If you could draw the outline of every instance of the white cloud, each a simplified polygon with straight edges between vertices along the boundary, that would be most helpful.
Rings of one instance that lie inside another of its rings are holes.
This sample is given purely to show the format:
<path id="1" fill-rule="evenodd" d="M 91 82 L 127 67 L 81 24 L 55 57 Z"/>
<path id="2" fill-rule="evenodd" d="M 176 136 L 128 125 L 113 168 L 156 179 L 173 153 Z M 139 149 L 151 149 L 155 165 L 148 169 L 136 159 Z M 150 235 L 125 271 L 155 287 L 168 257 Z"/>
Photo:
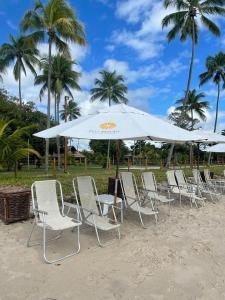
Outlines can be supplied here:
<path id="1" fill-rule="evenodd" d="M 140 19 L 141 15 L 146 12 L 146 10 L 150 8 L 151 5 L 154 0 L 126 0 L 124 1 L 118 1 L 117 4 L 116 15 L 121 18 L 123 18 L 127 20 L 127 22 L 134 23 L 138 22 Z"/>
<path id="2" fill-rule="evenodd" d="M 132 0 L 122 0 L 117 2 L 116 16 L 123 19 L 128 23 L 139 23 L 139 29 L 131 30 L 121 30 L 114 33 L 110 45 L 123 45 L 132 49 L 137 52 L 140 58 L 145 60 L 146 59 L 153 58 L 159 56 L 164 48 L 163 43 L 165 40 L 165 31 L 163 34 L 161 22 L 164 16 L 172 11 L 170 8 L 166 10 L 163 5 L 163 1 L 149 0 L 138 0 L 140 1 Z"/>
<path id="3" fill-rule="evenodd" d="M 149 35 L 144 37 L 140 37 L 138 33 L 139 32 L 133 32 L 125 30 L 121 31 L 115 31 L 112 36 L 110 44 L 110 48 L 114 45 L 120 46 L 123 45 L 128 47 L 132 49 L 138 53 L 139 58 L 143 60 L 156 57 L 160 55 L 161 52 L 164 48 L 163 44 L 161 43 L 162 39 L 160 35 L 159 36 L 155 36 Z"/>
<path id="4" fill-rule="evenodd" d="M 13 31 L 14 29 L 14 31 L 18 29 L 18 25 L 17 27 L 12 21 L 8 19 L 7 21 L 6 19 L 6 23 Z"/>
<path id="5" fill-rule="evenodd" d="M 84 60 L 88 53 L 90 49 L 87 47 L 82 47 L 76 44 L 72 43 L 68 43 L 70 50 L 71 56 L 76 62 L 80 62 Z M 43 56 L 48 54 L 48 43 L 40 43 L 38 46 L 39 52 L 40 50 L 40 55 Z M 52 53 L 53 55 L 57 54 L 57 50 L 55 46 L 53 44 L 52 49 Z"/>

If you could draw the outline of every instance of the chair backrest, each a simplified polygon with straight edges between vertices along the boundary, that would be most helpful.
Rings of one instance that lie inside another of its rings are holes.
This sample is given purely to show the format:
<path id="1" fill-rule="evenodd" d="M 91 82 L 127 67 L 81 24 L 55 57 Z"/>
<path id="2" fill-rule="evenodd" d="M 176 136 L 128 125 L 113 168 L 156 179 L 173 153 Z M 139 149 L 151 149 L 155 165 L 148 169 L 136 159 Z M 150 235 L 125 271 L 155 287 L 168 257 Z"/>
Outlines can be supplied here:
<path id="1" fill-rule="evenodd" d="M 195 169 L 192 170 L 192 171 L 195 183 L 196 184 L 199 186 L 203 186 L 203 181 L 199 170 Z"/>
<path id="2" fill-rule="evenodd" d="M 207 182 L 211 180 L 210 173 L 209 169 L 204 169 L 204 173 L 205 181 Z"/>
<path id="3" fill-rule="evenodd" d="M 81 177 L 77 177 L 77 186 L 79 195 L 80 203 L 81 207 L 90 211 L 92 211 L 96 213 L 97 214 L 99 214 L 96 202 L 98 196 L 96 187 L 94 179 L 90 176 L 79 176 Z M 86 217 L 91 214 L 90 213 L 84 210 L 83 209 L 84 216 Z M 73 183 L 75 195 L 77 197 L 76 191 L 75 188 L 75 183 L 73 179 Z"/>
<path id="4" fill-rule="evenodd" d="M 40 220 L 43 222 L 45 217 L 46 224 L 47 222 L 48 224 L 48 220 L 58 217 L 62 217 L 60 210 L 58 202 L 57 189 L 57 184 L 59 185 L 61 202 L 62 202 L 62 213 L 64 208 L 63 202 L 63 198 L 61 184 L 56 180 L 46 180 L 44 181 L 35 181 L 32 185 L 31 187 L 32 197 L 33 208 L 36 209 L 47 212 L 48 214 L 43 218 L 42 214 L 39 215 Z"/>
<path id="5" fill-rule="evenodd" d="M 122 189 L 126 200 L 129 206 L 134 207 L 136 206 L 136 208 L 138 207 L 138 203 L 137 202 L 133 203 L 135 200 L 139 200 L 140 199 L 137 187 L 135 178 L 132 172 L 121 172 L 120 174 L 120 178 L 122 185 Z"/>
<path id="6" fill-rule="evenodd" d="M 179 187 L 178 187 L 175 175 L 175 171 L 174 170 L 170 170 L 166 172 L 167 180 L 172 192 L 176 193 L 180 193 Z"/>
<path id="7" fill-rule="evenodd" d="M 187 183 L 184 172 L 182 171 L 184 170 L 177 170 L 175 171 L 176 181 L 177 179 L 178 186 L 183 187 L 187 187 Z"/>
<path id="8" fill-rule="evenodd" d="M 158 194 L 157 190 L 157 186 L 154 174 L 153 172 L 143 172 L 141 175 L 143 187 L 144 189 L 148 190 L 148 195 L 154 197 Z"/>

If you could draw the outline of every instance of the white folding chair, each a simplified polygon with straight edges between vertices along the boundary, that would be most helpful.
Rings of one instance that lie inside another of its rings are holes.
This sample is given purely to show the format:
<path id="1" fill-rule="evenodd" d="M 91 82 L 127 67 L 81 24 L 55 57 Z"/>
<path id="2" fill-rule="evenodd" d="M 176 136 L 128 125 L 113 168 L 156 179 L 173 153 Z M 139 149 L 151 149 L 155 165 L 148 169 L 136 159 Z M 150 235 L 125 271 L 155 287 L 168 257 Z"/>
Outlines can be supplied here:
<path id="1" fill-rule="evenodd" d="M 221 179 L 212 179 L 211 177 L 210 170 L 208 169 L 204 169 L 204 175 L 206 183 L 210 189 L 211 188 L 214 192 L 218 192 L 217 191 L 222 194 L 225 186 L 225 181 Z"/>
<path id="2" fill-rule="evenodd" d="M 79 228 L 81 224 L 79 217 L 79 213 L 76 207 L 72 206 L 77 210 L 77 219 L 71 218 L 65 215 L 64 211 L 64 207 L 66 206 L 70 207 L 70 203 L 64 202 L 63 197 L 62 188 L 60 182 L 56 180 L 47 180 L 43 181 L 36 181 L 32 184 L 31 188 L 32 200 L 33 211 L 35 216 L 32 228 L 27 242 L 27 246 L 33 246 L 41 243 L 32 243 L 31 239 L 35 226 L 42 228 L 43 232 L 43 255 L 45 262 L 50 263 L 54 263 L 63 260 L 76 254 L 80 251 Z M 46 253 L 47 247 L 47 231 L 59 231 L 60 233 L 52 240 L 59 238 L 63 231 L 70 228 L 73 229 L 77 228 L 77 249 L 71 253 L 67 255 L 54 260 L 49 260 Z M 59 206 L 58 201 L 58 197 L 61 203 L 61 209 Z M 59 198 L 57 194 L 57 187 L 60 193 Z"/>
<path id="3" fill-rule="evenodd" d="M 148 195 L 153 201 L 157 201 L 165 204 L 168 203 L 169 205 L 169 212 L 170 210 L 170 204 L 175 200 L 172 198 L 170 198 L 170 194 L 169 189 L 167 189 L 168 197 L 167 197 L 164 195 L 159 194 L 156 181 L 155 176 L 153 172 L 143 172 L 141 175 L 142 182 L 143 188 L 148 194 Z"/>
<path id="4" fill-rule="evenodd" d="M 192 194 L 192 202 L 195 202 L 195 205 L 198 206 L 197 204 L 200 202 L 202 202 L 203 205 L 205 205 L 205 198 L 200 194 L 197 195 L 196 193 L 198 192 L 197 190 L 197 186 L 194 184 L 189 184 L 187 180 L 183 170 L 175 170 L 175 175 L 178 186 L 185 191 Z"/>
<path id="5" fill-rule="evenodd" d="M 189 188 L 181 186 L 177 182 L 175 174 L 175 170 L 170 170 L 166 172 L 167 179 L 169 187 L 170 187 L 171 193 L 175 194 L 179 196 L 180 206 L 183 198 L 188 198 L 190 202 L 191 208 L 193 203 L 198 207 L 197 201 L 196 201 L 198 198 L 193 191 L 187 189 Z"/>
<path id="6" fill-rule="evenodd" d="M 146 227 L 143 221 L 142 215 L 153 216 L 155 217 L 155 221 L 157 224 L 157 217 L 158 211 L 155 210 L 152 200 L 147 196 L 149 195 L 141 195 L 138 190 L 135 177 L 131 172 L 121 172 L 120 174 L 120 178 L 123 196 L 126 202 L 126 205 L 132 210 L 138 213 L 139 215 L 140 220 L 141 224 L 145 229 Z M 148 202 L 150 207 L 145 206 Z"/>
<path id="7" fill-rule="evenodd" d="M 210 190 L 209 186 L 205 183 L 203 181 L 199 170 L 195 169 L 192 170 L 192 171 L 195 182 L 196 186 L 197 184 L 197 189 L 198 189 L 200 193 L 204 194 L 209 195 L 210 198 L 213 202 L 215 198 L 216 199 L 219 200 L 220 196 L 220 194 L 219 194 L 214 191 Z"/>
<path id="8" fill-rule="evenodd" d="M 98 194 L 95 182 L 93 178 L 89 176 L 81 176 L 73 180 L 73 187 L 77 205 L 79 205 L 82 214 L 80 213 L 83 222 L 90 226 L 94 227 L 99 245 L 102 247 L 105 245 L 100 241 L 99 230 L 106 231 L 116 230 L 118 234 L 118 238 L 120 239 L 120 225 L 117 220 L 114 208 L 115 208 L 111 203 L 110 206 L 112 209 L 114 219 L 110 219 L 108 216 L 104 216 L 101 207 L 96 204 L 99 203 L 98 198 Z M 76 192 L 76 186 L 77 184 L 78 193 Z M 106 205 L 109 203 L 105 202 L 104 204 Z M 78 195 L 79 193 L 79 201 L 78 199 Z M 103 203 L 102 199 L 100 203 Z"/>

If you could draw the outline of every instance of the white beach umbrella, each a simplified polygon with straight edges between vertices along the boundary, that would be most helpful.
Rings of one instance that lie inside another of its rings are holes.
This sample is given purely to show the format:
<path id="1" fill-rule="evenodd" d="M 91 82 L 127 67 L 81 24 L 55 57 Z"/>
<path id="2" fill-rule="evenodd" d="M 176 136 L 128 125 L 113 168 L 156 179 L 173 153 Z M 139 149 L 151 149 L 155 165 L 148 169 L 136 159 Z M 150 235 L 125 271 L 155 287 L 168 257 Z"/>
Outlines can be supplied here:
<path id="1" fill-rule="evenodd" d="M 149 140 L 160 141 L 172 143 L 182 143 L 200 141 L 202 137 L 192 132 L 180 128 L 150 114 L 123 104 L 119 104 L 110 107 L 97 113 L 81 117 L 76 120 L 59 125 L 35 134 L 35 136 L 43 138 L 52 138 L 58 136 L 62 136 L 71 138 L 104 140 Z"/>
<path id="2" fill-rule="evenodd" d="M 225 144 L 225 136 L 222 135 L 218 133 L 215 133 L 211 131 L 200 129 L 196 130 L 194 132 L 199 135 L 202 139 L 201 143 L 220 143 Z"/>
<path id="3" fill-rule="evenodd" d="M 216 144 L 218 145 L 210 146 L 209 146 L 204 149 L 203 147 L 201 150 L 206 152 L 219 153 L 225 153 L 225 144 Z"/>

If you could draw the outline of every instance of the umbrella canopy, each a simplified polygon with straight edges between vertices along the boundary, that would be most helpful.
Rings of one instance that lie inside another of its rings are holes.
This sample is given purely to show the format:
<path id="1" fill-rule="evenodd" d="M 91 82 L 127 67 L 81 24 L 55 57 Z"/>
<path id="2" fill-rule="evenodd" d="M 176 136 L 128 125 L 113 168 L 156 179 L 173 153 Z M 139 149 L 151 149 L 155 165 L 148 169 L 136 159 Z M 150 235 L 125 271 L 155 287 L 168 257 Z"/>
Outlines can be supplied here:
<path id="1" fill-rule="evenodd" d="M 210 146 L 209 146 L 204 149 L 202 148 L 201 150 L 206 152 L 219 153 L 225 153 L 225 144 L 216 144 L 218 145 Z"/>
<path id="2" fill-rule="evenodd" d="M 35 136 L 45 138 L 51 138 L 59 136 L 82 139 L 111 140 L 147 140 L 162 141 L 172 143 L 178 143 L 193 142 L 202 140 L 202 137 L 192 132 L 182 129 L 167 122 L 159 118 L 145 112 L 123 104 L 119 104 L 110 107 L 97 113 L 81 117 L 76 120 L 62 124 L 35 134 Z"/>
<path id="3" fill-rule="evenodd" d="M 201 142 L 206 143 L 225 143 L 225 136 L 221 135 L 222 134 L 214 133 L 215 132 L 200 129 L 193 131 L 196 133 L 201 137 L 203 141 Z"/>

